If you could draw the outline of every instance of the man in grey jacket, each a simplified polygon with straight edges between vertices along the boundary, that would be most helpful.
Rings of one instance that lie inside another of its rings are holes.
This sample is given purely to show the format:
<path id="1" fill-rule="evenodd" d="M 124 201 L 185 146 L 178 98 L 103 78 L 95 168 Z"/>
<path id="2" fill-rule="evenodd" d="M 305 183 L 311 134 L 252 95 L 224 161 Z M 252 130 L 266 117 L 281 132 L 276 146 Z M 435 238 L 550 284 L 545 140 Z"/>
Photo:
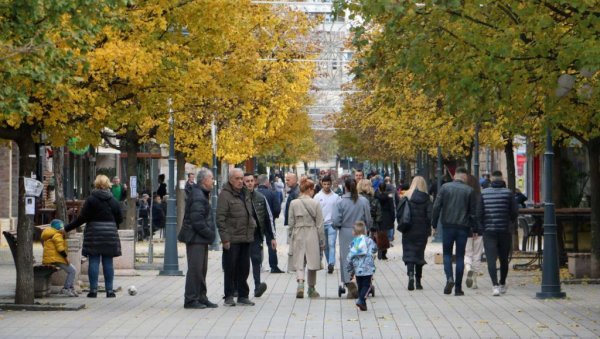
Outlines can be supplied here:
<path id="1" fill-rule="evenodd" d="M 472 233 L 475 238 L 477 235 L 476 207 L 477 203 L 474 191 L 467 183 L 467 171 L 463 166 L 456 169 L 454 181 L 442 186 L 435 201 L 433 209 L 432 227 L 437 230 L 438 222 L 441 216 L 441 224 L 443 228 L 443 255 L 444 269 L 446 277 L 446 284 L 444 290 L 444 294 L 451 294 L 454 287 L 455 295 L 460 296 L 464 295 L 462 288 L 462 280 L 464 269 L 464 259 L 466 244 L 468 236 Z M 456 281 L 454 278 L 452 267 L 452 256 L 454 244 L 456 244 Z"/>
<path id="2" fill-rule="evenodd" d="M 512 239 L 511 224 L 515 222 L 518 216 L 518 207 L 513 192 L 506 188 L 506 184 L 502 179 L 502 172 L 498 171 L 493 171 L 490 186 L 482 191 L 478 213 L 481 228 L 488 267 L 488 271 L 493 285 L 493 296 L 498 296 L 507 292 L 506 280 L 509 266 L 508 259 L 512 243 Z M 496 263 L 497 257 L 500 262 L 500 280 L 498 283 Z"/>

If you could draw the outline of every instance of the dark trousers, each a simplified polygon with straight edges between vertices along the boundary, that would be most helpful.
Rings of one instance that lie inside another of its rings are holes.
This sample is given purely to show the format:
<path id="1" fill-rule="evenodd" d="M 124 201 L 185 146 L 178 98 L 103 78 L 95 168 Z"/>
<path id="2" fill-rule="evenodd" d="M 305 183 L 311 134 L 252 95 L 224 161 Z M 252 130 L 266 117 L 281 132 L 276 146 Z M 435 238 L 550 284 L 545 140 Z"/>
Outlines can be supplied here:
<path id="1" fill-rule="evenodd" d="M 252 272 L 254 280 L 255 290 L 260 285 L 261 279 L 260 275 L 263 259 L 263 237 L 259 235 L 255 235 L 255 239 L 253 243 L 251 243 L 250 252 L 250 258 L 252 265 Z"/>
<path id="2" fill-rule="evenodd" d="M 512 235 L 507 232 L 485 232 L 483 236 L 483 240 L 487 263 L 488 267 L 488 271 L 494 286 L 498 285 L 496 260 L 499 259 L 500 263 L 500 285 L 505 285 L 509 267 L 509 263 L 508 259 L 512 244 Z"/>
<path id="3" fill-rule="evenodd" d="M 225 298 L 232 297 L 237 285 L 238 297 L 241 298 L 247 298 L 249 294 L 249 287 L 247 281 L 249 275 L 250 265 L 250 249 L 251 243 L 238 243 L 234 244 L 230 244 L 230 249 L 228 250 L 223 249 L 224 277 L 224 288 Z"/>
<path id="4" fill-rule="evenodd" d="M 467 239 L 468 239 L 469 231 L 466 227 L 464 228 L 445 227 L 443 230 L 443 259 L 446 278 L 449 279 L 453 277 L 452 264 L 452 256 L 454 244 L 456 243 L 456 263 L 455 290 L 462 290 L 462 279 L 464 271 L 464 258 Z"/>
<path id="5" fill-rule="evenodd" d="M 277 252 L 276 250 L 272 248 L 271 243 L 273 239 L 269 234 L 266 234 L 266 240 L 268 252 L 269 265 L 271 269 L 272 270 L 276 268 L 278 268 L 278 263 Z"/>
<path id="6" fill-rule="evenodd" d="M 406 264 L 407 268 L 407 272 L 409 276 L 414 275 L 415 275 L 417 279 L 420 279 L 422 276 L 423 264 L 408 263 Z"/>
<path id="7" fill-rule="evenodd" d="M 186 244 L 186 250 L 188 269 L 186 275 L 186 279 L 184 297 L 185 304 L 189 304 L 195 302 L 203 301 L 207 299 L 207 292 L 206 279 L 208 259 L 208 244 Z"/>
<path id="8" fill-rule="evenodd" d="M 366 302 L 366 297 L 369 292 L 369 290 L 371 287 L 371 281 L 372 275 L 367 275 L 369 276 L 356 276 L 356 280 L 358 287 L 358 303 L 363 304 L 367 303 Z"/>

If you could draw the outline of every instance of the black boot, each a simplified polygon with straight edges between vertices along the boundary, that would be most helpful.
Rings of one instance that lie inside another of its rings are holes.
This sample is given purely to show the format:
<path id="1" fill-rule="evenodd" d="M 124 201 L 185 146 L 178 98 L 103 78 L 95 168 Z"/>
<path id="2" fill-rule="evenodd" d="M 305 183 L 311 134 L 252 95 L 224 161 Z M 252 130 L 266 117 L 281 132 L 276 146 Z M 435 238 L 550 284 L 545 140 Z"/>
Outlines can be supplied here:
<path id="1" fill-rule="evenodd" d="M 423 288 L 422 284 L 421 283 L 422 275 L 422 271 L 423 265 L 417 265 L 416 270 L 416 289 L 418 290 L 422 290 Z"/>
<path id="2" fill-rule="evenodd" d="M 415 281 L 415 277 L 413 272 L 409 273 L 409 277 L 408 290 L 411 291 L 415 289 L 415 285 L 414 287 Z"/>
<path id="3" fill-rule="evenodd" d="M 387 250 L 382 250 L 382 258 L 380 259 L 387 260 L 388 260 L 387 255 Z"/>
<path id="4" fill-rule="evenodd" d="M 421 283 L 421 277 L 417 277 L 416 280 L 416 289 L 418 290 L 422 290 L 423 288 L 422 284 Z"/>

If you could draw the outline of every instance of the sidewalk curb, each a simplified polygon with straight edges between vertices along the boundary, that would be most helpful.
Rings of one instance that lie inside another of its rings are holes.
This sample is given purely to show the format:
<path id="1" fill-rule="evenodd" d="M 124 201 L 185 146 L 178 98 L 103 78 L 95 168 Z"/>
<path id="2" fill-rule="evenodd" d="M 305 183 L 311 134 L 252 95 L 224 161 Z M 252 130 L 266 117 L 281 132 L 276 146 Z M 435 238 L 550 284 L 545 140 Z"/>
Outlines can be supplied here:
<path id="1" fill-rule="evenodd" d="M 84 309 L 87 306 L 84 304 L 78 304 L 46 303 L 48 304 L 35 303 L 30 305 L 26 304 L 0 303 L 0 310 L 23 311 L 76 311 Z"/>

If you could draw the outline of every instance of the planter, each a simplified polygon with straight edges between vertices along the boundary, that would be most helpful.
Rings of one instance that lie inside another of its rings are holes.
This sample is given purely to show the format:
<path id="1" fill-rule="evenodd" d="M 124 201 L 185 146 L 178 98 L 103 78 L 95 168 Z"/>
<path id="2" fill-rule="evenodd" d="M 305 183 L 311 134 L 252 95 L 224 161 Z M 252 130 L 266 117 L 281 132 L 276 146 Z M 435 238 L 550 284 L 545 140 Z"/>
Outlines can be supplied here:
<path id="1" fill-rule="evenodd" d="M 570 274 L 576 278 L 591 277 L 591 253 L 568 253 L 568 269 Z"/>

